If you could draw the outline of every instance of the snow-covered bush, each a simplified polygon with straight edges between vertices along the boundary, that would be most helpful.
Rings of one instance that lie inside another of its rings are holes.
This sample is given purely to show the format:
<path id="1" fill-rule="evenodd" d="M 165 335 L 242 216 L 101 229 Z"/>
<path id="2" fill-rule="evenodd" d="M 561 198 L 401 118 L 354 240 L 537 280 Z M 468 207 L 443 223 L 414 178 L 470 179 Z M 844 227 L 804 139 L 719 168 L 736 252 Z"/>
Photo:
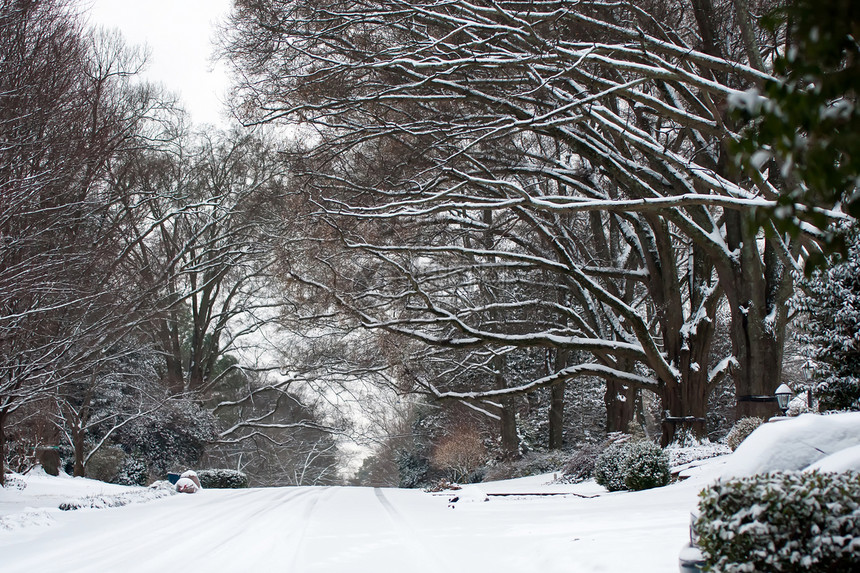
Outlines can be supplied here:
<path id="1" fill-rule="evenodd" d="M 597 458 L 595 462 L 594 475 L 596 482 L 610 491 L 618 491 L 626 489 L 625 479 L 627 447 L 627 443 L 614 443 L 605 449 Z"/>
<path id="2" fill-rule="evenodd" d="M 572 456 L 563 469 L 563 474 L 564 480 L 570 483 L 577 483 L 589 479 L 594 476 L 595 463 L 600 451 L 598 447 L 593 445 L 587 445 L 579 450 Z"/>
<path id="3" fill-rule="evenodd" d="M 665 486 L 669 483 L 670 475 L 668 457 L 658 445 L 647 441 L 630 442 L 626 447 L 625 455 L 624 482 L 628 489 L 635 491 Z"/>
<path id="4" fill-rule="evenodd" d="M 718 482 L 700 493 L 699 514 L 694 527 L 710 570 L 728 573 L 762 571 L 803 572 L 860 571 L 860 473 L 783 472 L 746 477 Z"/>
<path id="5" fill-rule="evenodd" d="M 726 437 L 727 444 L 732 451 L 736 450 L 739 445 L 757 428 L 765 421 L 761 418 L 757 417 L 745 417 L 738 420 L 734 425 Z"/>
<path id="6" fill-rule="evenodd" d="M 731 453 L 731 449 L 726 445 L 721 443 L 712 443 L 708 438 L 704 438 L 693 445 L 683 446 L 679 446 L 673 443 L 667 446 L 664 451 L 669 460 L 670 471 L 675 471 L 672 469 L 695 461 L 707 459 L 729 454 Z"/>
<path id="7" fill-rule="evenodd" d="M 249 487 L 249 479 L 247 475 L 241 471 L 228 469 L 208 469 L 206 470 L 198 470 L 197 475 L 203 488 L 228 489 L 237 489 Z"/>
<path id="8" fill-rule="evenodd" d="M 11 474 L 6 474 L 3 486 L 4 487 L 10 490 L 22 490 L 26 488 L 27 482 L 19 476 Z"/>
<path id="9" fill-rule="evenodd" d="M 659 446 L 645 440 L 638 440 L 622 443 L 615 443 L 606 448 L 597 458 L 594 469 L 594 476 L 597 483 L 604 486 L 610 491 L 618 491 L 628 489 L 637 491 L 669 484 L 670 475 L 668 458 Z"/>
<path id="10" fill-rule="evenodd" d="M 59 504 L 58 508 L 63 511 L 71 511 L 79 509 L 99 509 L 120 507 L 132 504 L 143 503 L 165 497 L 174 494 L 174 491 L 161 489 L 151 488 L 145 489 L 140 488 L 118 494 L 97 494 L 63 502 Z"/>
<path id="11" fill-rule="evenodd" d="M 399 478 L 399 487 L 404 488 L 417 488 L 422 487 L 427 484 L 430 470 L 430 464 L 429 460 L 418 453 L 402 450 L 397 455 L 396 460 Z"/>
<path id="12" fill-rule="evenodd" d="M 488 467 L 484 476 L 484 481 L 494 481 L 531 476 L 561 471 L 566 464 L 567 458 L 564 452 L 554 450 L 549 452 L 531 452 L 527 453 L 517 460 L 495 462 Z"/>
<path id="13" fill-rule="evenodd" d="M 86 465 L 86 476 L 90 478 L 106 482 L 115 482 L 126 460 L 126 454 L 119 446 L 103 446 L 93 453 Z"/>
<path id="14" fill-rule="evenodd" d="M 114 482 L 121 485 L 146 485 L 148 478 L 148 472 L 146 462 L 140 458 L 129 456 L 126 457 L 121 466 Z"/>
<path id="15" fill-rule="evenodd" d="M 837 410 L 860 410 L 860 378 L 850 374 L 844 373 L 840 375 L 827 375 L 815 385 L 814 392 L 819 401 L 819 407 L 820 411 Z"/>

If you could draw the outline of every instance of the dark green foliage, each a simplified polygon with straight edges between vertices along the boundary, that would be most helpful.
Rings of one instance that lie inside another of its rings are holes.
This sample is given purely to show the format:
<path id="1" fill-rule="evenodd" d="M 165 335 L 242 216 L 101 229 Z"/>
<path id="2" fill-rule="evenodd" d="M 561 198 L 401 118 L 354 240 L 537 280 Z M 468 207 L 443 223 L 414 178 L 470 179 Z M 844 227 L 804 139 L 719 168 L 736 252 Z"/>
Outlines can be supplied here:
<path id="1" fill-rule="evenodd" d="M 86 474 L 89 478 L 107 482 L 114 482 L 116 481 L 125 462 L 126 456 L 125 452 L 119 447 L 115 446 L 103 446 L 96 451 L 90 458 L 86 466 Z"/>
<path id="2" fill-rule="evenodd" d="M 838 375 L 829 375 L 815 385 L 815 394 L 819 400 L 819 407 L 821 411 L 836 410 L 860 410 L 860 379 L 852 375 L 836 376 Z"/>
<path id="3" fill-rule="evenodd" d="M 116 443 L 123 444 L 126 453 L 146 462 L 150 474 L 155 477 L 160 477 L 176 469 L 195 466 L 200 458 L 208 441 L 215 437 L 215 423 L 212 415 L 209 411 L 190 401 L 175 401 L 167 404 L 155 415 L 135 420 L 115 432 L 113 438 Z"/>
<path id="4" fill-rule="evenodd" d="M 860 566 L 860 474 L 853 472 L 838 474 L 787 472 L 741 478 L 719 482 L 701 492 L 699 506 L 700 514 L 693 527 L 708 564 L 707 570 L 729 573 L 742 571 L 815 572 L 857 571 Z"/>
<path id="5" fill-rule="evenodd" d="M 805 284 L 806 293 L 797 297 L 796 306 L 806 314 L 807 321 L 798 338 L 812 348 L 811 353 L 817 364 L 814 392 L 820 403 L 819 410 L 860 410 L 860 240 L 855 229 L 852 235 L 847 258 L 825 270 L 818 270 Z"/>
<path id="6" fill-rule="evenodd" d="M 205 469 L 196 472 L 203 488 L 224 489 L 240 489 L 249 487 L 249 479 L 247 475 L 240 471 L 227 469 Z"/>
<path id="7" fill-rule="evenodd" d="M 597 458 L 594 469 L 594 476 L 597 483 L 604 486 L 610 491 L 631 490 L 636 491 L 667 485 L 670 479 L 668 458 L 659 446 L 653 443 L 644 440 L 622 443 L 615 443 L 606 448 Z"/>
<path id="8" fill-rule="evenodd" d="M 624 483 L 628 490 L 637 491 L 668 485 L 670 479 L 668 459 L 660 447 L 652 442 L 638 441 L 629 444 L 626 449 L 624 479 Z"/>
<path id="9" fill-rule="evenodd" d="M 860 172 L 860 110 L 857 100 L 860 88 L 860 4 L 855 0 L 796 0 L 768 17 L 766 23 L 774 32 L 786 27 L 792 45 L 773 63 L 778 80 L 765 84 L 763 99 L 751 98 L 736 106 L 739 118 L 751 122 L 736 149 L 750 173 L 758 173 L 766 167 L 761 164 L 762 151 L 777 157 L 787 184 L 778 201 L 779 207 L 759 215 L 774 218 L 780 231 L 799 232 L 798 220 L 805 220 L 824 230 L 828 224 L 828 218 L 808 210 L 797 211 L 795 204 L 827 208 L 842 205 L 843 210 L 857 217 L 860 213 L 860 198 L 854 192 Z M 838 235 L 832 235 L 832 246 L 843 248 Z M 776 176 L 777 166 L 771 164 L 771 177 Z"/>
<path id="10" fill-rule="evenodd" d="M 614 443 L 605 449 L 598 457 L 595 463 L 594 472 L 594 476 L 597 483 L 603 486 L 610 491 L 618 491 L 626 489 L 625 479 L 626 455 L 626 444 Z"/>
<path id="11" fill-rule="evenodd" d="M 149 478 L 149 474 L 145 460 L 137 457 L 127 456 L 123 462 L 116 477 L 115 482 L 122 485 L 135 485 L 144 486 L 148 484 Z"/>
<path id="12" fill-rule="evenodd" d="M 414 452 L 402 451 L 397 456 L 397 464 L 400 481 L 400 487 L 405 488 L 418 488 L 423 487 L 429 483 L 430 479 L 430 464 L 429 459 Z"/>

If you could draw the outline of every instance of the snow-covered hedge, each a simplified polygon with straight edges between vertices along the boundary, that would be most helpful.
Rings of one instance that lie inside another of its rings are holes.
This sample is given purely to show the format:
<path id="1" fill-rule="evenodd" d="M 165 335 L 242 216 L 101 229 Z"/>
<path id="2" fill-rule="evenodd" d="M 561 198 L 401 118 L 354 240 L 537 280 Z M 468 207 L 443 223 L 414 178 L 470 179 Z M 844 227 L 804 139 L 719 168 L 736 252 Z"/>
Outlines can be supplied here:
<path id="1" fill-rule="evenodd" d="M 860 571 L 860 473 L 778 472 L 717 482 L 700 493 L 699 514 L 694 527 L 710 570 L 729 573 L 761 571 L 794 572 Z"/>
<path id="2" fill-rule="evenodd" d="M 634 441 L 630 442 L 611 444 L 595 461 L 594 476 L 597 483 L 604 486 L 610 491 L 617 491 L 627 489 L 637 491 L 667 485 L 670 479 L 670 475 L 668 458 L 659 446 L 647 441 Z"/>
<path id="3" fill-rule="evenodd" d="M 627 488 L 634 491 L 638 491 L 667 485 L 670 480 L 670 472 L 668 458 L 659 446 L 651 442 L 641 441 L 628 443 L 626 450 L 626 465 L 624 477 L 624 481 Z"/>
<path id="4" fill-rule="evenodd" d="M 598 457 L 595 462 L 594 475 L 596 482 L 610 491 L 618 491 L 626 489 L 624 476 L 626 468 L 626 443 L 615 443 L 606 448 Z"/>
<path id="5" fill-rule="evenodd" d="M 27 485 L 26 481 L 17 475 L 10 474 L 6 474 L 4 487 L 10 490 L 21 490 L 25 489 Z"/>
<path id="6" fill-rule="evenodd" d="M 745 417 L 738 420 L 734 425 L 726 437 L 726 442 L 729 448 L 733 451 L 756 429 L 765 422 L 762 418 L 756 417 Z"/>
<path id="7" fill-rule="evenodd" d="M 84 508 L 93 509 L 99 509 L 120 507 L 132 504 L 143 503 L 172 495 L 172 491 L 162 489 L 146 488 L 137 488 L 127 492 L 116 494 L 103 494 L 91 495 L 77 499 L 66 501 L 59 504 L 59 509 L 65 511 L 71 511 Z"/>
<path id="8" fill-rule="evenodd" d="M 247 475 L 240 471 L 228 469 L 208 469 L 196 471 L 202 487 L 208 489 L 237 489 L 249 487 L 249 479 Z"/>

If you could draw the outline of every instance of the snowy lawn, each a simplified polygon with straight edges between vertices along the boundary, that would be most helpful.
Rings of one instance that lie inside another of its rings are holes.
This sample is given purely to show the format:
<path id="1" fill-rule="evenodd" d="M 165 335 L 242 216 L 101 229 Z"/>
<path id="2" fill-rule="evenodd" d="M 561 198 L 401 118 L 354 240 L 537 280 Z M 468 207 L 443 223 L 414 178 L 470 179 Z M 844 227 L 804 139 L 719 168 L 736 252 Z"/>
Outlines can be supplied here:
<path id="1" fill-rule="evenodd" d="M 58 502 L 94 494 L 115 494 L 132 489 L 80 479 L 31 476 L 26 490 L 0 490 L 0 569 L 6 573 L 48 570 L 61 565 L 63 571 L 177 571 L 400 572 L 615 572 L 634 571 L 639 573 L 676 571 L 678 552 L 688 537 L 689 512 L 696 505 L 696 494 L 718 469 L 720 461 L 705 464 L 702 474 L 668 487 L 636 493 L 608 493 L 592 482 L 575 485 L 545 485 L 552 475 L 479 485 L 487 494 L 560 493 L 553 496 L 491 495 L 488 502 L 471 501 L 468 494 L 451 506 L 448 494 L 430 494 L 415 490 L 334 487 L 209 490 L 108 509 L 83 509 L 63 512 L 56 509 Z"/>

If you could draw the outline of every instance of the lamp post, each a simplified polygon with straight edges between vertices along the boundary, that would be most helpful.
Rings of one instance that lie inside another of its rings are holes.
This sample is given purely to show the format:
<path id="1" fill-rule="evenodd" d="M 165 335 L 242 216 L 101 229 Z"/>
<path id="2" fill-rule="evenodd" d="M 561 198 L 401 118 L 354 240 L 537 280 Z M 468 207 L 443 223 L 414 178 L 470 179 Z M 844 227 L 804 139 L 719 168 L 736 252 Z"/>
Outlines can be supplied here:
<path id="1" fill-rule="evenodd" d="M 779 407 L 782 411 L 784 416 L 787 410 L 790 398 L 793 393 L 791 389 L 787 384 L 783 383 L 776 390 L 774 394 L 776 398 Z"/>
<path id="2" fill-rule="evenodd" d="M 811 359 L 807 359 L 801 368 L 807 383 L 807 406 L 810 411 L 814 411 L 812 382 L 815 370 L 815 365 Z"/>
<path id="3" fill-rule="evenodd" d="M 807 359 L 801 368 L 805 379 L 807 382 L 811 382 L 815 370 L 815 366 L 811 360 Z"/>

